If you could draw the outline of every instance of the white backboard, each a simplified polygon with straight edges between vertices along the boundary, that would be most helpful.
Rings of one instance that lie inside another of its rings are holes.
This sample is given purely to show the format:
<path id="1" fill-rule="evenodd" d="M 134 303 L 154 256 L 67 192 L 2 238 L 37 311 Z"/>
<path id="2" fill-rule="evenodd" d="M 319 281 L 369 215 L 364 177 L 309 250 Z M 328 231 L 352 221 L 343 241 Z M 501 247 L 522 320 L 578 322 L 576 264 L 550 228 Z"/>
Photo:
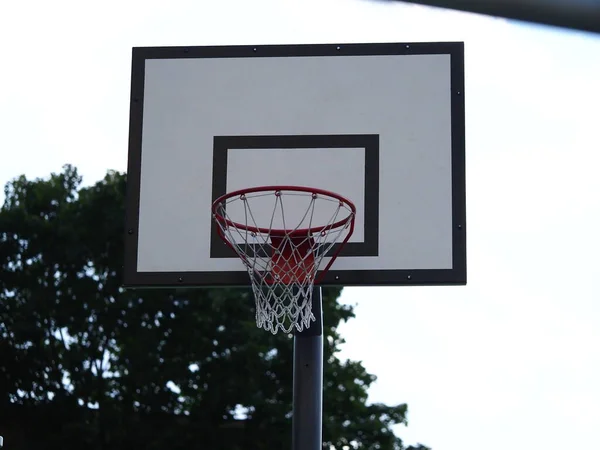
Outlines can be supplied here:
<path id="1" fill-rule="evenodd" d="M 306 186 L 333 191 L 353 201 L 357 208 L 356 231 L 322 283 L 348 285 L 465 284 L 466 276 L 463 43 L 423 43 L 415 44 L 362 44 L 243 47 L 134 48 L 128 181 L 125 286 L 199 286 L 246 285 L 250 282 L 241 260 L 218 239 L 211 215 L 211 204 L 218 196 L 241 188 L 280 184 Z"/>

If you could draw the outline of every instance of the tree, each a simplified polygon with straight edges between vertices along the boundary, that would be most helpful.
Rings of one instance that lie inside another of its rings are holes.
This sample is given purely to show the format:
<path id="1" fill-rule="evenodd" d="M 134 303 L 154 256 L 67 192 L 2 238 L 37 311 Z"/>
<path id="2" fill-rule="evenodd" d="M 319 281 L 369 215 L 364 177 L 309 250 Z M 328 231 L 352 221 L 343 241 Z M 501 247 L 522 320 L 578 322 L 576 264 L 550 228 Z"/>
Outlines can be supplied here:
<path id="1" fill-rule="evenodd" d="M 56 445 L 99 449 L 132 448 L 195 448 L 256 450 L 289 447 L 291 433 L 292 339 L 284 335 L 274 336 L 255 327 L 251 292 L 247 289 L 123 290 L 120 286 L 122 274 L 125 174 L 110 171 L 103 180 L 90 187 L 83 187 L 76 169 L 66 165 L 63 171 L 46 179 L 29 180 L 22 176 L 7 184 L 0 219 L 0 410 L 17 420 L 43 420 L 49 428 L 25 439 L 22 447 L 39 449 Z M 326 289 L 324 295 L 325 346 L 324 427 L 325 447 L 400 450 L 403 442 L 392 433 L 392 425 L 406 422 L 406 405 L 366 404 L 368 389 L 375 379 L 358 361 L 340 361 L 336 354 L 343 340 L 337 331 L 338 324 L 353 317 L 352 308 L 338 303 L 339 289 Z"/>

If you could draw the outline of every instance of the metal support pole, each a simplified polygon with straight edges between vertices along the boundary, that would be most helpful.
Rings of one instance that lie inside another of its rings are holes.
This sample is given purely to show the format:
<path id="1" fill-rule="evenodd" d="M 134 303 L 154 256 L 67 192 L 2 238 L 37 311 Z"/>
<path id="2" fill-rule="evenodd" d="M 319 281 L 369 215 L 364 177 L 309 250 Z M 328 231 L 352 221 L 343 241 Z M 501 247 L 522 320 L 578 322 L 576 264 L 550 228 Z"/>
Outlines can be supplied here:
<path id="1" fill-rule="evenodd" d="M 322 419 L 323 397 L 323 333 L 322 310 L 322 292 L 320 287 L 314 287 L 312 297 L 312 310 L 316 320 L 306 329 L 301 332 L 296 332 L 294 338 L 293 389 L 292 450 L 322 450 Z"/>

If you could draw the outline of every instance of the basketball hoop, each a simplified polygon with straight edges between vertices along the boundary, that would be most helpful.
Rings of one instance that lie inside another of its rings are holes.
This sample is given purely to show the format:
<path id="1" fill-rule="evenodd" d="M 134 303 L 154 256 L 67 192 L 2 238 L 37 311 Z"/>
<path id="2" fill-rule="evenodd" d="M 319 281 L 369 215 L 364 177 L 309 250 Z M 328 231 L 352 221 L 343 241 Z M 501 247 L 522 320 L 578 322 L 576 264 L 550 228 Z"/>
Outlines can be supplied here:
<path id="1" fill-rule="evenodd" d="M 319 283 L 353 233 L 356 210 L 354 204 L 340 195 L 320 189 L 294 186 L 264 186 L 238 190 L 219 197 L 212 203 L 212 213 L 220 237 L 241 259 L 249 274 L 256 302 L 256 325 L 275 334 L 280 330 L 289 334 L 294 327 L 300 332 L 316 319 L 312 313 L 312 298 L 313 286 Z M 321 270 L 320 265 L 327 257 L 328 261 Z"/>

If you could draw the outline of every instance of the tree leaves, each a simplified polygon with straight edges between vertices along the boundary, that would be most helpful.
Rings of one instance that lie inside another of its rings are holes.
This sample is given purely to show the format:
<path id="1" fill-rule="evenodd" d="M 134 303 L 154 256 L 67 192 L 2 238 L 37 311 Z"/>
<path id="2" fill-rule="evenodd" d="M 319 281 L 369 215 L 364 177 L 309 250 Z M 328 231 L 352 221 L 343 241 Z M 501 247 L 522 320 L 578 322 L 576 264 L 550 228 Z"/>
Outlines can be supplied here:
<path id="1" fill-rule="evenodd" d="M 274 336 L 255 327 L 253 298 L 249 289 L 125 290 L 121 289 L 126 175 L 113 171 L 91 187 L 82 187 L 76 168 L 66 165 L 62 172 L 45 179 L 28 180 L 22 176 L 9 183 L 5 189 L 6 198 L 0 214 L 0 400 L 4 411 L 26 408 L 30 416 L 54 414 L 65 418 L 54 430 L 76 448 L 157 448 L 266 449 L 290 447 L 291 419 L 293 340 L 287 335 Z M 343 340 L 336 330 L 339 323 L 353 317 L 352 307 L 338 304 L 339 289 L 327 288 L 324 293 L 325 346 L 324 439 L 327 445 L 365 449 L 402 449 L 401 441 L 391 431 L 394 424 L 405 423 L 406 406 L 367 405 L 367 390 L 375 379 L 357 362 L 339 360 L 336 355 Z"/>

